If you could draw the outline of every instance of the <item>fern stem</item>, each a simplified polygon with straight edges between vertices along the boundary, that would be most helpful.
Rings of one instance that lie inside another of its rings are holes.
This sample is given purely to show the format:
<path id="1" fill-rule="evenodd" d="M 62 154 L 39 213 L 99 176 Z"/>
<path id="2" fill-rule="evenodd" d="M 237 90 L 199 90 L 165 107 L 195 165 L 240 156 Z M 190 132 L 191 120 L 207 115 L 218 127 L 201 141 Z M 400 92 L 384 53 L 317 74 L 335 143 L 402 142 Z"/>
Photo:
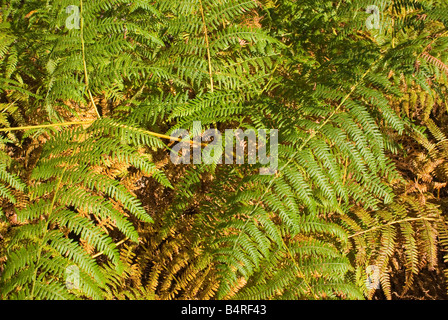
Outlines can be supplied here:
<path id="1" fill-rule="evenodd" d="M 95 103 L 89 87 L 89 81 L 86 62 L 85 53 L 85 47 L 84 38 L 83 25 L 84 27 L 83 20 L 84 22 L 83 15 L 83 2 L 84 1 L 80 0 L 80 29 L 81 37 L 82 55 L 85 80 L 86 89 L 89 95 L 89 97 L 92 103 L 98 118 L 101 118 L 97 107 Z"/>
<path id="2" fill-rule="evenodd" d="M 280 172 L 293 160 L 295 155 L 303 149 L 306 145 L 317 133 L 320 129 L 328 123 L 328 122 L 336 113 L 342 106 L 345 102 L 353 93 L 356 89 L 361 83 L 367 74 L 372 71 L 374 66 L 378 63 L 380 59 L 378 59 L 363 75 L 359 81 L 353 86 L 348 94 L 344 98 L 337 107 L 326 119 L 318 128 L 318 129 L 310 133 L 310 134 L 307 138 L 299 147 L 293 154 L 289 159 L 278 171 Z M 280 175 L 276 174 L 271 180 L 262 196 L 259 198 L 262 199 L 268 193 L 274 182 Z M 257 209 L 261 202 L 259 200 L 254 208 L 249 214 L 250 215 Z M 237 239 L 237 242 L 240 237 L 240 235 Z M 235 249 L 236 242 L 234 247 Z"/>
<path id="3" fill-rule="evenodd" d="M 34 271 L 33 276 L 32 286 L 30 294 L 30 299 L 33 300 L 34 296 L 35 285 L 37 280 L 37 274 L 42 251 L 42 249 L 46 241 L 47 241 L 45 236 L 44 234 L 41 241 L 38 249 L 37 258 Z M 49 226 L 49 218 L 53 211 L 53 209 L 56 199 L 56 197 L 61 185 L 63 176 L 67 168 L 68 167 L 64 167 L 55 189 L 55 190 L 46 220 L 45 230 L 49 231 L 48 230 Z"/>
<path id="4" fill-rule="evenodd" d="M 417 218 L 410 218 L 394 221 L 390 222 L 380 226 L 376 226 L 369 229 L 358 232 L 347 237 L 350 238 L 351 238 L 367 233 L 381 228 L 399 223 L 413 221 L 425 220 L 426 221 L 438 221 L 437 219 L 425 217 L 421 217 Z"/>
<path id="5" fill-rule="evenodd" d="M 58 123 L 41 125 L 29 126 L 25 126 L 5 128 L 0 128 L 0 132 L 14 131 L 21 130 L 38 129 L 42 128 L 57 127 L 73 125 L 77 125 L 90 124 L 97 120 L 86 120 L 82 121 L 78 121 Z M 152 136 L 160 138 L 179 142 L 183 141 L 183 139 L 170 136 L 150 131 L 146 130 L 141 130 L 141 132 Z M 188 142 L 192 145 L 196 144 L 196 142 L 191 140 Z M 204 143 L 201 143 L 201 146 L 208 146 Z M 125 126 L 128 127 L 130 126 Z"/>
<path id="6" fill-rule="evenodd" d="M 207 29 L 205 17 L 202 2 L 202 0 L 199 0 L 200 8 L 200 10 L 203 22 L 204 28 L 204 32 L 206 45 L 207 53 L 208 64 L 210 81 L 211 92 L 215 91 L 214 90 L 214 86 L 212 72 L 212 68 L 211 59 L 209 42 L 208 35 L 208 31 Z"/>
<path id="7" fill-rule="evenodd" d="M 273 69 L 271 76 L 269 80 L 265 85 L 262 90 L 261 90 L 259 94 L 261 95 L 263 93 L 267 90 L 270 84 L 274 78 L 274 74 L 276 70 L 279 65 L 280 64 L 276 64 Z"/>
<path id="8" fill-rule="evenodd" d="M 27 126 L 14 127 L 6 128 L 0 128 L 0 132 L 12 131 L 23 130 L 35 129 L 52 127 L 67 126 L 72 125 L 89 124 L 95 121 L 96 120 L 86 120 L 84 121 L 77 121 L 60 123 L 48 124 L 43 125 Z"/>
<path id="9" fill-rule="evenodd" d="M 123 239 L 116 243 L 116 247 L 117 247 L 129 239 L 127 237 Z M 104 251 L 100 251 L 102 252 L 99 252 L 92 256 L 92 258 L 96 258 L 104 253 Z"/>
<path id="10" fill-rule="evenodd" d="M 9 104 L 8 105 L 5 109 L 3 109 L 1 113 L 3 113 L 7 111 L 10 107 L 14 105 L 14 103 L 18 101 L 19 100 L 17 97 L 17 99 Z"/>
<path id="11" fill-rule="evenodd" d="M 316 130 L 310 133 L 308 137 L 300 146 L 283 166 L 279 169 L 279 174 L 278 172 L 271 180 L 262 196 L 258 199 L 260 199 L 248 215 L 249 217 L 246 221 L 235 242 L 233 248 L 234 251 L 241 236 L 244 229 L 249 221 L 251 216 L 256 210 L 262 202 L 262 200 L 266 195 L 268 193 L 274 182 L 280 175 L 280 172 L 293 160 L 295 155 L 303 149 L 306 145 L 317 133 L 321 128 L 323 128 L 338 111 L 361 83 L 367 75 L 369 73 L 370 73 L 381 59 L 382 54 L 370 67 L 362 76 L 360 80 L 354 85 L 352 87 L 350 91 L 339 104 L 336 108 Z M 289 255 L 293 261 L 300 274 L 303 274 L 300 269 L 288 248 L 282 238 L 283 244 Z M 307 283 L 308 287 L 311 288 L 309 284 Z M 302 279 L 306 282 L 305 278 Z"/>
<path id="12" fill-rule="evenodd" d="M 345 185 L 347 177 L 348 168 L 349 162 L 349 158 L 347 157 L 344 162 L 344 171 L 342 179 L 342 185 Z M 341 205 L 342 201 L 342 197 L 343 199 L 342 195 L 339 199 L 339 205 Z"/>
<path id="13" fill-rule="evenodd" d="M 313 290 L 310 284 L 307 280 L 305 275 L 301 270 L 297 262 L 294 258 L 291 252 L 285 242 L 283 238 L 284 237 L 281 237 L 283 245 L 285 248 L 289 256 L 297 270 L 298 277 L 301 278 L 310 291 L 310 293 L 315 297 L 313 298 L 318 299 L 318 297 L 314 291 Z"/>

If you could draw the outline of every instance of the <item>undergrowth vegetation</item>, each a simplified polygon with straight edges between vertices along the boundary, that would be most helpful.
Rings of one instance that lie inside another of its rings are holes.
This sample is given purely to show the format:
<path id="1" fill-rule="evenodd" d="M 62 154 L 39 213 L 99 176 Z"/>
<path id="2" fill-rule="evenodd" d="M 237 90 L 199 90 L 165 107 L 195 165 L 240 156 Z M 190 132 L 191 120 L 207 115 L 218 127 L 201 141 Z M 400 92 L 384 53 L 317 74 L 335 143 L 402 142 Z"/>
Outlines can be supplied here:
<path id="1" fill-rule="evenodd" d="M 448 234 L 447 216 L 448 142 L 447 86 L 448 66 L 448 1 L 402 0 L 366 1 L 288 0 L 99 0 L 9 1 L 0 2 L 0 293 L 2 299 L 416 299 L 446 298 Z M 198 134 L 208 129 L 278 130 L 278 166 L 274 174 L 260 174 L 262 163 L 207 163 L 174 164 L 169 156 L 176 141 L 169 137 L 180 128 Z M 368 266 L 378 269 L 380 288 L 366 286 Z M 77 273 L 77 284 L 66 282 L 72 269 Z M 378 28 L 368 28 L 371 18 L 378 19 Z M 374 5 L 379 12 L 365 11 Z"/>

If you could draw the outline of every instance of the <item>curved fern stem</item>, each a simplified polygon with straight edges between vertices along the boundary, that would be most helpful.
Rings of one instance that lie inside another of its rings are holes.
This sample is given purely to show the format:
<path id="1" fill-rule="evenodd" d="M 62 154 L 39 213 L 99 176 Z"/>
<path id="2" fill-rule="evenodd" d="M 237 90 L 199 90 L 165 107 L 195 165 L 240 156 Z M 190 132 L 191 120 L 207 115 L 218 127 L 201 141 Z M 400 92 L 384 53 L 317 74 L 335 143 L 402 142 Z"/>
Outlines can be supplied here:
<path id="1" fill-rule="evenodd" d="M 117 246 L 117 247 L 129 239 L 128 237 L 125 238 L 116 243 L 115 246 Z M 102 252 L 99 252 L 92 256 L 92 258 L 96 258 L 102 255 L 103 253 L 104 255 L 104 251 L 100 251 Z"/>
<path id="2" fill-rule="evenodd" d="M 209 42 L 208 37 L 208 32 L 206 24 L 204 12 L 202 2 L 202 0 L 199 0 L 200 8 L 200 10 L 204 26 L 204 32 L 206 45 L 207 51 L 208 64 L 210 81 L 211 92 L 215 91 L 214 90 L 214 86 L 212 72 L 212 68 L 211 59 Z"/>
<path id="3" fill-rule="evenodd" d="M 4 113 L 5 112 L 19 100 L 18 98 L 13 101 L 14 102 L 9 103 L 7 107 L 3 109 L 1 113 Z"/>
<path id="4" fill-rule="evenodd" d="M 400 220 L 390 222 L 380 226 L 376 226 L 369 229 L 358 232 L 349 236 L 348 237 L 348 238 L 352 238 L 378 229 L 384 228 L 383 227 L 392 225 L 404 222 L 417 221 L 421 220 L 430 221 L 438 221 L 437 219 L 425 217 L 420 217 L 418 218 L 408 218 Z"/>
<path id="5" fill-rule="evenodd" d="M 367 74 L 371 72 L 383 56 L 380 56 L 380 58 L 372 64 L 370 68 L 364 73 L 359 81 L 354 85 L 352 87 L 350 91 L 339 104 L 335 110 L 328 116 L 316 130 L 312 131 L 305 141 L 301 144 L 299 148 L 294 152 L 286 163 L 278 170 L 279 172 L 272 178 L 263 194 L 259 199 L 263 199 L 269 191 L 276 179 L 280 176 L 280 172 L 286 167 L 293 161 L 295 155 L 303 149 L 306 145 L 317 133 L 320 129 L 328 123 L 328 122 L 336 113 L 342 106 L 345 102 L 353 93 L 367 75 Z M 262 200 L 259 200 L 256 204 L 252 211 L 248 215 L 250 216 L 259 206 Z M 235 242 L 233 249 L 235 249 L 238 242 L 242 233 L 242 230 L 238 236 L 237 240 Z M 247 220 L 244 226 L 246 226 L 249 220 Z"/>
<path id="6" fill-rule="evenodd" d="M 0 128 L 0 132 L 23 130 L 38 129 L 42 128 L 57 127 L 63 126 L 76 125 L 90 124 L 97 120 L 85 120 L 83 121 L 77 121 L 58 123 L 42 125 L 28 126 L 15 127 L 5 128 Z M 146 130 L 140 130 L 140 132 L 156 137 L 160 138 L 179 142 L 183 141 L 182 139 L 150 131 Z M 192 145 L 196 144 L 197 142 L 191 140 L 188 142 Z M 202 146 L 207 146 L 207 143 L 201 143 Z M 128 125 L 124 127 L 130 128 Z"/>
<path id="7" fill-rule="evenodd" d="M 37 275 L 42 249 L 44 245 L 47 240 L 45 235 L 44 235 L 41 240 L 38 249 L 37 258 L 35 268 L 33 275 L 32 286 L 29 298 L 31 300 L 33 300 L 34 296 L 35 285 L 37 280 Z M 58 191 L 62 182 L 62 179 L 67 167 L 64 167 L 55 189 L 55 190 L 51 204 L 48 214 L 46 218 L 47 221 L 45 226 L 45 230 L 48 230 L 49 224 L 50 219 L 49 218 L 53 210 L 53 209 Z"/>
<path id="8" fill-rule="evenodd" d="M 97 107 L 95 103 L 89 87 L 89 81 L 86 62 L 85 55 L 84 32 L 83 34 L 83 22 L 84 20 L 82 15 L 83 13 L 83 2 L 84 1 L 80 0 L 80 27 L 81 39 L 82 53 L 83 65 L 85 77 L 85 83 L 88 94 L 91 101 L 97 114 L 98 118 L 101 118 Z"/>
<path id="9" fill-rule="evenodd" d="M 317 301 L 318 297 L 314 291 L 313 290 L 310 284 L 306 279 L 306 277 L 302 271 L 297 263 L 288 247 L 285 242 L 283 238 L 284 237 L 281 237 L 282 243 L 284 246 L 288 254 L 297 270 L 298 277 L 302 279 L 308 289 L 309 289 L 311 294 L 312 294 Z"/>
<path id="10" fill-rule="evenodd" d="M 88 124 L 93 122 L 96 120 L 86 120 L 84 121 L 77 121 L 60 123 L 48 124 L 43 125 L 27 126 L 14 127 L 4 128 L 0 128 L 0 132 L 14 131 L 21 130 L 39 129 L 42 128 L 56 127 L 74 125 Z"/>

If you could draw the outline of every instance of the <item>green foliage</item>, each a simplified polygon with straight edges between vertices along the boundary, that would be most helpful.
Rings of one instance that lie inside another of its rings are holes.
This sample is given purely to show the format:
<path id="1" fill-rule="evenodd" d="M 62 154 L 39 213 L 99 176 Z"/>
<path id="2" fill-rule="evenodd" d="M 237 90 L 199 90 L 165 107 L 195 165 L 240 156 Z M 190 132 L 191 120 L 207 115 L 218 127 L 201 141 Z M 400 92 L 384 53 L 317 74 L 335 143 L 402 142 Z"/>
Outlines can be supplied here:
<path id="1" fill-rule="evenodd" d="M 29 196 L 29 204 L 23 209 L 17 212 L 19 222 L 24 224 L 16 228 L 8 247 L 8 259 L 2 274 L 2 295 L 22 299 L 67 299 L 72 298 L 64 286 L 64 273 L 67 267 L 74 265 L 78 267 L 81 286 L 76 295 L 100 299 L 107 284 L 106 272 L 91 254 L 97 251 L 113 264 L 113 271 L 120 273 L 123 268 L 119 253 L 114 242 L 114 237 L 121 235 L 137 243 L 139 236 L 129 216 L 133 216 L 144 222 L 153 222 L 151 218 L 134 195 L 115 179 L 116 175 L 107 172 L 107 168 L 118 162 L 124 167 L 135 168 L 151 176 L 168 188 L 170 183 L 146 156 L 138 154 L 125 137 L 130 135 L 132 128 L 120 128 L 114 131 L 114 123 L 99 120 L 87 129 L 64 130 L 53 134 L 43 147 L 40 159 L 31 174 Z M 139 136 L 133 134 L 137 141 Z"/>
<path id="2" fill-rule="evenodd" d="M 371 263 L 379 265 L 383 290 L 391 299 L 389 259 L 404 243 L 407 291 L 425 262 L 434 268 L 438 241 L 445 242 L 445 221 L 436 205 L 407 194 L 396 185 L 401 178 L 390 155 L 400 152 L 394 136 L 409 134 L 410 106 L 417 85 L 432 98 L 421 98 L 426 120 L 446 90 L 446 5 L 438 2 L 398 1 L 372 1 L 381 8 L 381 30 L 366 30 L 367 8 L 371 1 L 260 1 L 245 0 L 133 1 L 13 1 L 2 7 L 0 25 L 0 112 L 0 124 L 6 127 L 2 142 L 5 151 L 0 170 L 0 195 L 10 202 L 16 202 L 13 190 L 27 194 L 16 209 L 19 225 L 12 227 L 0 283 L 2 298 L 37 299 L 72 298 L 115 299 L 356 299 L 371 295 L 364 287 L 365 267 Z M 260 164 L 167 165 L 171 144 L 158 139 L 180 128 L 192 131 L 194 121 L 201 121 L 202 129 L 279 129 L 278 171 L 272 175 L 259 175 Z M 72 265 L 79 267 L 80 288 L 69 292 L 64 286 L 66 268 Z M 79 6 L 81 11 L 80 28 L 66 29 L 67 5 Z M 429 123 L 430 131 L 443 142 L 442 132 Z M 23 163 L 11 165 L 21 151 Z M 396 102 L 409 106 L 397 111 Z"/>

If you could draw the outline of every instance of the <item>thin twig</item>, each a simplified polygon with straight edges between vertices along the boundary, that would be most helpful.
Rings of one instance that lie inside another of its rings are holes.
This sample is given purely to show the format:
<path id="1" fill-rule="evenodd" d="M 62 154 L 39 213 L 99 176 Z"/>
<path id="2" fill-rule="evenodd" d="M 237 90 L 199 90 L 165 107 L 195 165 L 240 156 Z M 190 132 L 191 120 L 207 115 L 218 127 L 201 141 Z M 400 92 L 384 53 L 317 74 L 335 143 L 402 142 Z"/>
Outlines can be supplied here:
<path id="1" fill-rule="evenodd" d="M 14 127 L 6 128 L 0 128 L 0 132 L 14 131 L 19 130 L 24 130 L 44 128 L 53 127 L 67 126 L 72 125 L 77 125 L 90 124 L 97 120 L 85 120 L 83 121 L 78 121 L 58 123 L 41 125 L 29 126 Z M 140 130 L 140 132 L 156 137 L 169 140 L 181 142 L 186 140 L 179 138 L 174 137 L 146 130 Z M 193 145 L 199 144 L 196 142 L 189 139 L 189 144 Z M 208 146 L 205 143 L 201 143 L 201 146 Z"/>
<path id="2" fill-rule="evenodd" d="M 199 0 L 200 8 L 200 10 L 203 22 L 204 28 L 204 32 L 206 45 L 208 62 L 209 72 L 210 81 L 211 91 L 212 93 L 214 90 L 214 86 L 212 72 L 212 68 L 210 50 L 208 36 L 208 32 L 206 24 L 205 17 L 203 9 L 202 0 Z"/>
<path id="3" fill-rule="evenodd" d="M 92 103 L 98 118 L 101 118 L 97 107 L 95 103 L 89 87 L 89 81 L 86 62 L 85 53 L 84 35 L 83 28 L 84 24 L 83 23 L 84 19 L 83 18 L 83 2 L 84 1 L 80 0 L 80 28 L 81 38 L 82 54 L 83 64 L 85 79 L 86 90 L 87 90 L 89 97 Z"/>
<path id="4" fill-rule="evenodd" d="M 123 239 L 116 243 L 116 247 L 117 247 L 123 243 L 127 240 L 128 240 L 128 238 L 124 238 L 126 239 Z M 104 253 L 104 251 L 100 251 L 102 252 L 99 252 L 92 256 L 92 258 L 96 258 Z"/>
<path id="5" fill-rule="evenodd" d="M 437 219 L 425 217 L 421 217 L 419 218 L 409 218 L 391 222 L 385 224 L 380 226 L 376 226 L 369 229 L 358 232 L 349 236 L 348 237 L 348 238 L 352 238 L 369 232 L 382 228 L 386 226 L 393 225 L 399 223 L 411 221 L 425 220 L 428 221 L 437 221 Z"/>
<path id="6" fill-rule="evenodd" d="M 96 120 L 86 120 L 84 121 L 77 121 L 60 123 L 48 124 L 40 125 L 26 126 L 14 127 L 4 128 L 0 128 L 0 132 L 12 131 L 23 130 L 35 129 L 52 127 L 67 126 L 72 125 L 89 124 L 95 121 Z"/>
<path id="7" fill-rule="evenodd" d="M 37 253 L 37 257 L 35 265 L 35 269 L 33 273 L 32 283 L 31 290 L 29 297 L 34 300 L 34 295 L 35 287 L 37 280 L 37 274 L 41 257 L 42 251 L 44 245 L 47 240 L 46 235 L 44 235 L 41 240 L 39 246 Z M 62 180 L 64 175 L 67 168 L 66 166 L 65 166 L 58 180 L 53 197 L 51 203 L 46 220 L 46 224 L 45 229 L 47 232 L 50 225 L 50 217 L 53 211 L 54 206 L 56 201 L 57 194 L 61 186 Z"/>

